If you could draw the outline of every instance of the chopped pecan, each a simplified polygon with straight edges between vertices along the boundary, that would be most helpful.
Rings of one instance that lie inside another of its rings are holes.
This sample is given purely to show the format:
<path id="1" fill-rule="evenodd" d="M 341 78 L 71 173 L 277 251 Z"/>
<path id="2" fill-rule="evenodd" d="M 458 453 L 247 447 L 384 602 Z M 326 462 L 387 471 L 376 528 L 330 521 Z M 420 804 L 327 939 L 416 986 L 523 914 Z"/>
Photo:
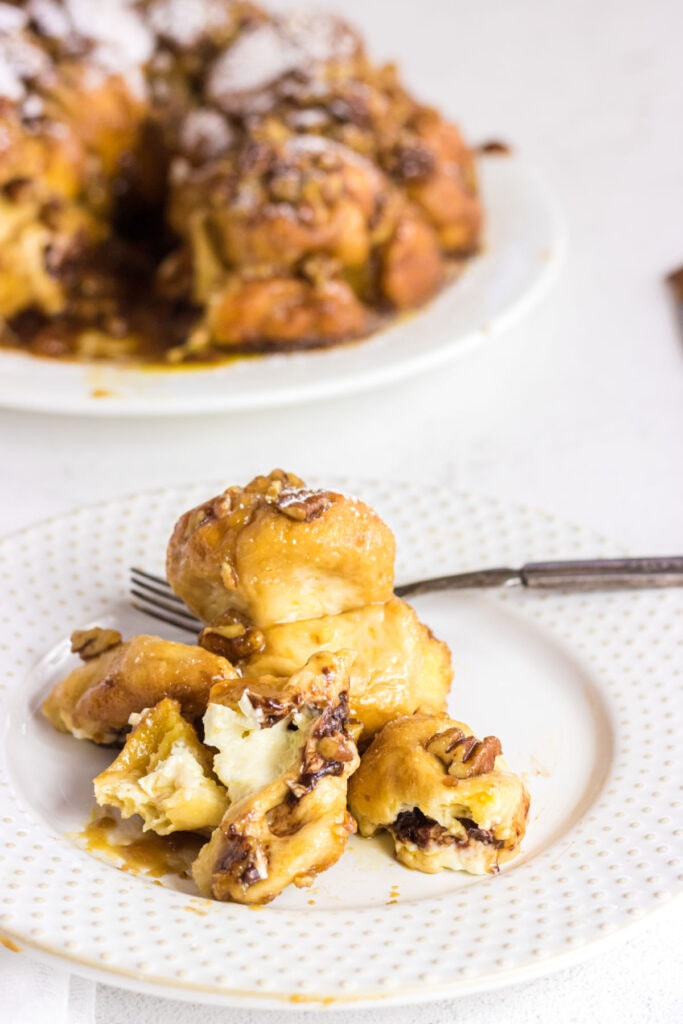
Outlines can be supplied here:
<path id="1" fill-rule="evenodd" d="M 273 502 L 277 510 L 293 520 L 303 522 L 309 522 L 319 517 L 332 505 L 332 501 L 328 493 L 324 491 L 313 491 L 300 488 L 284 488 Z"/>
<path id="2" fill-rule="evenodd" d="M 488 773 L 494 770 L 496 757 L 503 753 L 499 739 L 493 736 L 489 736 L 478 742 L 475 737 L 469 737 L 454 748 L 455 757 L 449 768 L 449 774 L 459 778 L 467 778 Z M 470 741 L 474 739 L 474 744 Z"/>
<path id="3" fill-rule="evenodd" d="M 432 175 L 436 166 L 435 158 L 431 151 L 422 143 L 416 139 L 411 140 L 397 145 L 387 156 L 386 161 L 387 169 L 392 176 L 400 182 L 425 180 Z"/>
<path id="4" fill-rule="evenodd" d="M 325 760 L 332 760 L 340 762 L 349 762 L 353 760 L 355 755 L 353 748 L 344 737 L 341 733 L 330 736 L 326 736 L 320 739 L 318 743 L 318 752 Z"/>
<path id="5" fill-rule="evenodd" d="M 319 739 L 323 737 L 330 736 L 341 733 L 346 733 L 347 726 L 349 721 L 349 700 L 347 691 L 342 691 L 339 696 L 338 702 L 333 706 L 329 705 L 325 707 L 316 726 L 314 735 Z"/>
<path id="6" fill-rule="evenodd" d="M 255 627 L 236 617 L 226 617 L 206 627 L 199 633 L 198 644 L 213 653 L 226 658 L 232 662 L 240 660 L 262 651 L 265 646 L 265 638 L 262 632 Z"/>
<path id="7" fill-rule="evenodd" d="M 302 480 L 296 476 L 280 469 L 275 469 L 267 476 L 257 476 L 243 489 L 245 493 L 262 494 L 268 501 L 275 501 L 283 489 L 296 488 L 302 488 L 304 485 Z"/>
<path id="8" fill-rule="evenodd" d="M 465 736 L 464 732 L 458 727 L 452 727 L 452 728 L 436 734 L 430 739 L 426 745 L 426 750 L 436 756 L 446 764 L 450 764 L 452 759 L 451 754 L 455 745 L 461 741 Z"/>
<path id="9" fill-rule="evenodd" d="M 122 643 L 122 636 L 119 631 L 112 629 L 105 629 L 97 627 L 87 630 L 76 630 L 71 635 L 71 651 L 78 654 L 82 661 L 94 659 L 106 651 L 114 648 Z"/>
<path id="10" fill-rule="evenodd" d="M 341 693 L 339 702 L 334 708 L 328 707 L 323 712 L 306 747 L 298 779 L 287 784 L 295 798 L 299 799 L 313 790 L 321 778 L 330 775 L 338 776 L 344 774 L 344 766 L 355 758 L 355 746 L 352 739 L 345 731 L 344 727 L 348 719 L 348 701 L 346 693 Z"/>
<path id="11" fill-rule="evenodd" d="M 362 128 L 370 128 L 372 124 L 371 114 L 367 100 L 362 93 L 349 93 L 333 98 L 329 104 L 329 112 L 337 121 L 348 122 Z"/>
<path id="12" fill-rule="evenodd" d="M 344 768 L 343 763 L 332 760 L 326 760 L 321 757 L 316 757 L 305 763 L 297 781 L 287 783 L 290 790 L 297 800 L 311 792 L 322 778 L 330 775 L 339 776 L 343 774 Z"/>
<path id="13" fill-rule="evenodd" d="M 431 738 L 426 747 L 428 751 L 438 757 L 448 768 L 449 775 L 462 779 L 489 773 L 494 769 L 496 757 L 503 753 L 498 737 L 489 736 L 480 741 L 474 736 L 465 736 L 460 728 L 455 727 Z"/>

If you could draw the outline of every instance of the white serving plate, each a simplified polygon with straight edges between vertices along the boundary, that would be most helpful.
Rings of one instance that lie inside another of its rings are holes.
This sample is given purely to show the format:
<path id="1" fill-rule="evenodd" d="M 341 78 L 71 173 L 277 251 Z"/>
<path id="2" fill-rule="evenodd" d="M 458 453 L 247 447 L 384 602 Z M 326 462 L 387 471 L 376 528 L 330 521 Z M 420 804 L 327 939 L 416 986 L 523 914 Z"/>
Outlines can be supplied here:
<path id="1" fill-rule="evenodd" d="M 53 731 L 37 712 L 41 698 L 70 662 L 66 639 L 72 629 L 91 623 L 115 624 L 127 633 L 158 629 L 127 605 L 127 567 L 133 563 L 161 571 L 166 538 L 177 514 L 221 488 L 212 484 L 171 489 L 94 506 L 29 529 L 0 543 L 2 642 L 0 646 L 0 865 L 4 882 L 0 906 L 0 934 L 34 955 L 62 958 L 71 969 L 113 984 L 192 1000 L 284 1010 L 420 1002 L 501 986 L 566 966 L 613 940 L 683 888 L 681 861 L 680 647 L 683 594 L 680 590 L 568 595 L 503 591 L 443 593 L 415 600 L 420 615 L 452 648 L 456 676 L 449 709 L 478 732 L 499 735 L 510 766 L 523 773 L 532 796 L 531 818 L 521 855 L 494 878 L 447 872 L 428 877 L 395 863 L 386 842 L 353 838 L 341 860 L 309 889 L 286 891 L 269 906 L 255 909 L 204 900 L 171 878 L 163 888 L 94 857 L 68 836 L 82 829 L 93 809 L 91 777 L 111 759 L 113 753 Z M 397 533 L 399 582 L 455 570 L 557 557 L 612 556 L 623 552 L 599 536 L 536 511 L 468 494 L 404 484 L 335 481 L 375 506 Z"/>
<path id="2" fill-rule="evenodd" d="M 173 370 L 119 368 L 102 364 L 77 364 L 41 359 L 0 349 L 0 407 L 57 413 L 101 416 L 193 414 L 273 407 L 367 390 L 405 378 L 464 354 L 516 321 L 546 289 L 560 264 L 564 249 L 564 228 L 556 205 L 536 176 L 521 160 L 511 156 L 491 156 L 481 159 L 481 181 L 486 220 L 483 252 L 469 263 L 463 274 L 422 310 L 408 316 L 366 340 L 328 350 L 248 358 L 210 368 Z"/>

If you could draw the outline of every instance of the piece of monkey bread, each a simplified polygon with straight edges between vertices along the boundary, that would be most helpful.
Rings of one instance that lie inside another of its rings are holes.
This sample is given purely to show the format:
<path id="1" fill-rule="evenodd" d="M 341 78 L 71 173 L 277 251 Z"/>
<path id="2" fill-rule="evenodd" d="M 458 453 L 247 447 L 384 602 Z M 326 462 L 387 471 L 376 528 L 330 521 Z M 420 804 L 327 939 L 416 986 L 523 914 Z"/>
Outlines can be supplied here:
<path id="1" fill-rule="evenodd" d="M 225 658 L 198 647 L 165 640 L 156 636 L 138 635 L 125 642 L 118 631 L 95 628 L 87 631 L 77 631 L 71 636 L 73 650 L 84 662 L 55 685 L 42 705 L 43 714 L 57 730 L 71 733 L 79 739 L 88 739 L 101 744 L 121 743 L 129 729 L 130 715 L 154 706 L 166 696 L 177 700 L 185 717 L 192 721 L 204 713 L 212 686 L 219 681 L 233 679 L 238 674 Z"/>
<path id="2" fill-rule="evenodd" d="M 165 697 L 154 707 L 143 711 L 114 762 L 94 779 L 95 796 L 99 805 L 118 808 L 125 819 L 137 814 L 143 819 L 143 831 L 150 830 L 162 835 L 181 830 L 193 831 L 213 828 L 220 822 L 228 802 L 227 792 L 212 775 L 212 752 L 201 744 L 192 725 L 183 718 L 179 702 Z"/>
<path id="3" fill-rule="evenodd" d="M 250 630 L 235 635 L 235 622 L 223 622 L 207 627 L 200 636 L 200 643 L 217 653 L 222 653 L 249 674 L 289 675 L 315 652 L 324 650 L 353 649 L 357 654 L 350 671 L 350 709 L 353 717 L 362 723 L 361 743 L 366 745 L 375 733 L 393 719 L 419 710 L 430 713 L 441 713 L 446 711 L 446 699 L 453 675 L 449 650 L 419 619 L 413 608 L 398 598 L 335 615 L 274 625 L 260 631 Z"/>
<path id="4" fill-rule="evenodd" d="M 193 876 L 202 895 L 248 904 L 269 902 L 288 885 L 309 886 L 317 875 L 338 860 L 355 825 L 346 808 L 347 780 L 359 763 L 356 746 L 348 729 L 348 670 L 352 655 L 348 652 L 316 654 L 287 681 L 268 676 L 218 684 L 213 690 L 204 720 L 205 743 L 217 749 L 213 769 L 228 791 L 232 802 L 193 866 Z"/>
<path id="5" fill-rule="evenodd" d="M 499 864 L 515 854 L 524 835 L 530 798 L 520 778 L 506 768 L 498 738 L 490 736 L 478 741 L 467 725 L 444 716 L 418 714 L 401 718 L 384 727 L 363 756 L 360 767 L 349 783 L 349 807 L 363 836 L 372 836 L 381 828 L 389 831 L 394 839 L 396 858 L 405 865 L 431 874 L 447 868 L 479 874 L 497 872 Z"/>
<path id="6" fill-rule="evenodd" d="M 308 489 L 300 478 L 276 469 L 267 476 L 258 476 L 244 487 L 237 486 L 185 513 L 178 521 L 168 544 L 167 577 L 172 587 L 194 613 L 208 624 L 225 614 L 239 615 L 260 628 L 276 623 L 339 613 L 368 604 L 386 601 L 393 593 L 394 535 L 375 512 L 359 500 L 332 491 Z"/>

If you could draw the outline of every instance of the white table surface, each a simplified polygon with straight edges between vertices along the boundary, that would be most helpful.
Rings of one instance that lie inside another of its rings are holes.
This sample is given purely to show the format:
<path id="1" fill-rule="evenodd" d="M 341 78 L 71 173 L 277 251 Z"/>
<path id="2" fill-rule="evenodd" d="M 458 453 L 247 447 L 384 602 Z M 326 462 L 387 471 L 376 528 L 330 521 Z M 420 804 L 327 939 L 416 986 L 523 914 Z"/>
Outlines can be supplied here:
<path id="1" fill-rule="evenodd" d="M 569 259 L 550 295 L 514 329 L 446 368 L 373 393 L 271 412 L 183 419 L 101 421 L 0 412 L 0 453 L 4 484 L 0 506 L 0 534 L 85 503 L 186 480 L 216 479 L 236 482 L 279 465 L 304 475 L 339 474 L 444 483 L 537 506 L 597 529 L 643 554 L 683 553 L 683 343 L 663 281 L 665 273 L 683 262 L 683 5 L 674 0 L 558 4 L 541 0 L 506 2 L 346 0 L 336 5 L 365 30 L 376 55 L 400 57 L 407 79 L 459 120 L 470 139 L 504 138 L 542 172 L 564 208 L 570 231 Z M 590 961 L 522 986 L 427 1006 L 340 1013 L 339 1024 L 471 1022 L 610 1021 L 666 1024 L 683 1019 L 682 915 L 680 903 L 648 921 L 622 944 Z M 192 1006 L 130 993 L 70 977 L 60 966 L 45 967 L 0 948 L 0 1020 L 21 1024 L 164 1022 L 218 1024 L 273 1021 L 273 1014 Z"/>

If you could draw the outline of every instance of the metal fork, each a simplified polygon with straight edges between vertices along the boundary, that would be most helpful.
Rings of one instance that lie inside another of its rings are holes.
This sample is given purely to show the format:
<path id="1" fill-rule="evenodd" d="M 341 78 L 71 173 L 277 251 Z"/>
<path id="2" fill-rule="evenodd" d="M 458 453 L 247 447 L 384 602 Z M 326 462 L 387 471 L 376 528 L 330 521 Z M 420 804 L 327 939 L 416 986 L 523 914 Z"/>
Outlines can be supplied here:
<path id="1" fill-rule="evenodd" d="M 683 585 L 683 556 L 532 562 L 518 568 L 493 568 L 438 577 L 397 586 L 394 593 L 400 597 L 412 597 L 441 590 L 520 586 L 530 590 L 548 590 L 579 591 L 657 588 Z M 130 568 L 132 605 L 141 612 L 184 631 L 197 634 L 205 625 L 189 611 L 181 598 L 174 594 L 166 580 L 139 568 Z"/>

